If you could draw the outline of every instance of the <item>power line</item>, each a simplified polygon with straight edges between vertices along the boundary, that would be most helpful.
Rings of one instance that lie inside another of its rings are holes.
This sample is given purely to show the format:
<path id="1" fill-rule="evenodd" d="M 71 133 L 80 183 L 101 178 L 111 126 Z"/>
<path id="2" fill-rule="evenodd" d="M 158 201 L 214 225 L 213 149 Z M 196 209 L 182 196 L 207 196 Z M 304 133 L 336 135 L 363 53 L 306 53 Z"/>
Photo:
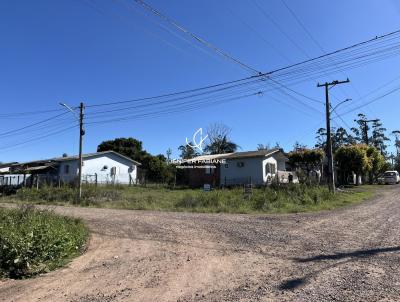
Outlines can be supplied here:
<path id="1" fill-rule="evenodd" d="M 199 36 L 191 32 L 187 29 L 162 13 L 148 4 L 142 0 L 133 0 L 137 3 L 152 13 L 165 21 L 174 27 L 178 30 L 189 36 L 195 40 L 199 43 L 215 52 L 221 56 L 231 61 L 245 69 L 254 73 L 259 73 L 259 71 L 235 58 L 229 54 L 210 43 Z"/>
<path id="2" fill-rule="evenodd" d="M 18 128 L 1 133 L 0 132 L 0 136 L 3 136 L 20 131 L 37 125 L 42 124 L 49 121 L 56 119 L 58 117 L 62 116 L 66 114 L 66 112 L 64 112 L 62 113 L 51 117 L 34 123 Z"/>

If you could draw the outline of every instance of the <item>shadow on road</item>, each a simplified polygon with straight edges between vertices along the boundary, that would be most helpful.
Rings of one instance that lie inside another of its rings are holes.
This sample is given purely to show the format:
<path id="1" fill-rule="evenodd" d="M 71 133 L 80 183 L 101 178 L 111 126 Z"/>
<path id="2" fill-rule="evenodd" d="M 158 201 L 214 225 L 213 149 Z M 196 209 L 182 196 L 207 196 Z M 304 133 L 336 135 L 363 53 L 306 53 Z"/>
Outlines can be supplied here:
<path id="1" fill-rule="evenodd" d="M 308 262 L 326 260 L 337 260 L 350 257 L 353 258 L 361 258 L 373 256 L 377 254 L 383 253 L 390 252 L 400 251 L 400 245 L 395 247 L 378 248 L 362 250 L 358 250 L 351 252 L 340 253 L 325 255 L 319 255 L 308 258 L 294 258 L 294 260 L 301 263 Z"/>
<path id="2" fill-rule="evenodd" d="M 372 249 L 358 250 L 351 252 L 347 252 L 339 253 L 324 255 L 319 255 L 307 258 L 294 258 L 293 260 L 299 263 L 304 263 L 321 261 L 326 260 L 339 260 L 349 258 L 348 260 L 337 263 L 331 264 L 321 269 L 307 274 L 302 277 L 298 278 L 294 278 L 284 281 L 278 286 L 279 290 L 292 290 L 306 284 L 310 278 L 317 275 L 323 271 L 358 259 L 370 257 L 383 253 L 400 251 L 400 245 L 395 247 L 376 248 Z"/>

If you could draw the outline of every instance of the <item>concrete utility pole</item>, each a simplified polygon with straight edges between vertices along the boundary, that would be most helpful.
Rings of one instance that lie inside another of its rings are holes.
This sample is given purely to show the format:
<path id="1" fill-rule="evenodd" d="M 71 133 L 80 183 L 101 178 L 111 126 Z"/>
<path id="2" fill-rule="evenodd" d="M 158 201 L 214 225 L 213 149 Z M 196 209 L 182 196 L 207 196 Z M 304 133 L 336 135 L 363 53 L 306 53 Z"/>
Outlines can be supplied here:
<path id="1" fill-rule="evenodd" d="M 62 106 L 69 110 L 74 115 L 76 119 L 79 123 L 80 132 L 79 139 L 79 155 L 78 186 L 78 201 L 82 200 L 81 199 L 82 193 L 82 177 L 83 155 L 83 137 L 85 133 L 83 125 L 84 115 L 84 106 L 83 102 L 81 102 L 79 107 L 80 111 L 79 117 L 76 113 L 72 108 L 64 103 L 58 103 Z"/>
<path id="2" fill-rule="evenodd" d="M 85 135 L 85 131 L 83 126 L 84 112 L 84 105 L 82 101 L 80 104 L 80 112 L 79 119 L 80 129 L 79 148 L 79 165 L 78 178 L 79 176 L 78 183 L 78 199 L 80 202 L 82 195 L 82 177 L 83 157 L 83 136 Z"/>
<path id="3" fill-rule="evenodd" d="M 368 123 L 373 122 L 377 122 L 380 120 L 378 119 L 373 119 L 371 120 L 359 120 L 362 124 L 363 122 L 363 128 L 365 140 L 365 142 L 367 146 L 369 145 L 368 128 Z M 357 120 L 353 120 L 356 122 L 357 122 Z"/>
<path id="4" fill-rule="evenodd" d="M 325 87 L 326 104 L 326 117 L 327 139 L 327 147 L 328 169 L 328 182 L 329 190 L 333 193 L 335 193 L 335 186 L 334 171 L 333 158 L 332 145 L 331 128 L 330 124 L 331 120 L 330 116 L 331 114 L 331 107 L 329 97 L 329 87 L 350 82 L 348 78 L 346 81 L 337 81 L 337 80 L 329 83 L 327 82 L 323 84 L 317 84 L 317 87 Z"/>

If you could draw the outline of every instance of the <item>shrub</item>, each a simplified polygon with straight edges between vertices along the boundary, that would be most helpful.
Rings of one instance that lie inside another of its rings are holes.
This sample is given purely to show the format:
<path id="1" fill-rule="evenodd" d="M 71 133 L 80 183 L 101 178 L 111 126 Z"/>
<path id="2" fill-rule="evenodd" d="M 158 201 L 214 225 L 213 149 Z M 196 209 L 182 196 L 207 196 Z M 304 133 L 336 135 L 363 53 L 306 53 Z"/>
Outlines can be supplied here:
<path id="1" fill-rule="evenodd" d="M 57 267 L 63 264 L 72 257 L 79 254 L 83 249 L 88 233 L 87 229 L 80 220 L 56 215 L 50 212 L 36 210 L 31 206 L 24 206 L 19 209 L 4 209 L 0 208 L 0 274 L 13 278 L 20 278 L 48 271 Z"/>

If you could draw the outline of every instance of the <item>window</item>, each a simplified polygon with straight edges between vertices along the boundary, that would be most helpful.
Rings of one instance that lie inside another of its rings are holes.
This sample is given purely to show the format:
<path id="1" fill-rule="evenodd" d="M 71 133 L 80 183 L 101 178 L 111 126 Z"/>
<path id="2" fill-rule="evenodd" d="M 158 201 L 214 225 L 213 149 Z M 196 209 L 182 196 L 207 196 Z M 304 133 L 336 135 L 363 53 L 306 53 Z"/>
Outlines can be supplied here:
<path id="1" fill-rule="evenodd" d="M 240 167 L 244 167 L 244 162 L 237 162 L 237 167 L 242 168 Z"/>
<path id="2" fill-rule="evenodd" d="M 64 172 L 65 174 L 69 174 L 70 167 L 68 164 L 64 166 Z"/>
<path id="3" fill-rule="evenodd" d="M 117 167 L 112 167 L 110 173 L 112 176 L 116 175 L 117 173 Z"/>
<path id="4" fill-rule="evenodd" d="M 229 164 L 227 163 L 224 165 L 225 169 L 228 169 L 229 168 Z"/>
<path id="5" fill-rule="evenodd" d="M 267 163 L 265 167 L 265 171 L 266 175 L 271 174 L 275 174 L 276 172 L 276 165 L 273 163 Z"/>
<path id="6" fill-rule="evenodd" d="M 208 166 L 206 166 L 205 169 L 205 174 L 213 174 L 214 170 L 214 169 Z"/>

